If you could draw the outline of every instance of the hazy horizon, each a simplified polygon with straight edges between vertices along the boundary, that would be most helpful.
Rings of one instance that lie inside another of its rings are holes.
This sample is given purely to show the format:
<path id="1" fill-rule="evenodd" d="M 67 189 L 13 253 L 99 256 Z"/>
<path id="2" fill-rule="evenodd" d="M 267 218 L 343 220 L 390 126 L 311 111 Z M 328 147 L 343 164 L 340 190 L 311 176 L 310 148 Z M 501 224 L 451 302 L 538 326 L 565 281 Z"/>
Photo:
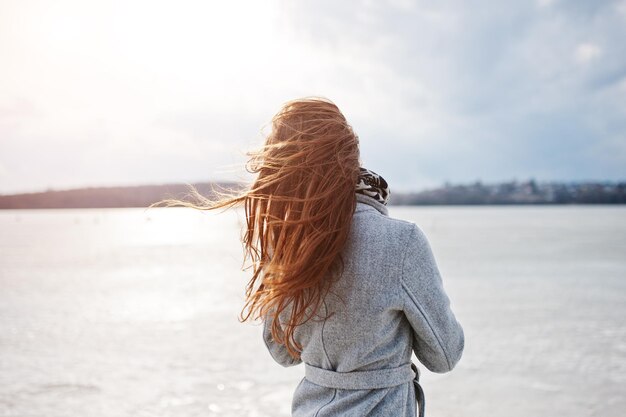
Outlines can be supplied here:
<path id="1" fill-rule="evenodd" d="M 44 189 L 37 189 L 7 193 L 0 193 L 0 196 L 4 196 L 22 194 L 30 194 L 60 191 L 69 191 L 94 188 L 116 188 L 149 187 L 155 187 L 173 185 L 223 183 L 235 183 L 235 180 L 200 180 L 196 181 L 169 182 L 139 183 L 101 184 L 70 187 L 61 187 L 63 188 L 52 187 Z M 447 184 L 451 186 L 469 186 L 477 182 L 486 185 L 493 185 L 514 182 L 521 184 L 534 181 L 538 184 L 544 184 L 554 182 L 566 184 L 603 183 L 609 183 L 616 184 L 625 182 L 624 179 L 609 180 L 597 179 L 582 180 L 560 181 L 553 181 L 543 180 L 536 178 L 513 178 L 508 180 L 496 181 L 484 181 L 478 178 L 474 180 L 463 182 L 443 182 L 432 186 L 419 189 L 410 189 L 394 190 L 395 192 L 404 194 L 425 191 L 431 189 L 443 188 Z"/>

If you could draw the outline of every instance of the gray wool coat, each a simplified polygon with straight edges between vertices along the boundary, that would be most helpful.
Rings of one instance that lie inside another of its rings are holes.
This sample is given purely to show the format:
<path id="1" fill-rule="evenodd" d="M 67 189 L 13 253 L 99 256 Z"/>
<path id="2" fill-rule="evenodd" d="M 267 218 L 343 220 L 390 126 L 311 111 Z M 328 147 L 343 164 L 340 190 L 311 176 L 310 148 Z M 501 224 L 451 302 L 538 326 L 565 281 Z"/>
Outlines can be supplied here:
<path id="1" fill-rule="evenodd" d="M 429 242 L 420 228 L 413 223 L 389 217 L 387 207 L 370 197 L 357 193 L 357 205 L 348 241 L 344 249 L 344 273 L 332 288 L 334 295 L 326 296 L 321 311 L 323 319 L 313 319 L 295 329 L 294 337 L 303 347 L 300 360 L 291 359 L 284 346 L 275 342 L 270 334 L 271 318 L 264 319 L 263 339 L 274 361 L 286 367 L 305 362 L 305 375 L 293 393 L 292 412 L 293 417 L 354 416 L 416 416 L 415 388 L 412 382 L 414 374 L 410 367 L 412 351 L 427 370 L 438 373 L 450 372 L 460 359 L 464 348 L 464 332 L 452 311 Z M 281 323 L 286 316 L 280 315 Z"/>

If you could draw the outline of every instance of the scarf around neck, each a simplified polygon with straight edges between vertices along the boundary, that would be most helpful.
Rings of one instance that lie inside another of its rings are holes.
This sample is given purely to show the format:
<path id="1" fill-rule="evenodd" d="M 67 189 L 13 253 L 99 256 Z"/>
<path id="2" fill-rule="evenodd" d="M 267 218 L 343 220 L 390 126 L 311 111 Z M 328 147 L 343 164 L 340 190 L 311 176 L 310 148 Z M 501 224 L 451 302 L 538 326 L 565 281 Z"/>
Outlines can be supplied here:
<path id="1" fill-rule="evenodd" d="M 388 184 L 384 178 L 378 174 L 372 171 L 362 167 L 360 167 L 360 171 L 356 186 L 356 193 L 363 194 L 372 198 L 385 205 L 387 204 L 389 198 L 390 192 Z"/>

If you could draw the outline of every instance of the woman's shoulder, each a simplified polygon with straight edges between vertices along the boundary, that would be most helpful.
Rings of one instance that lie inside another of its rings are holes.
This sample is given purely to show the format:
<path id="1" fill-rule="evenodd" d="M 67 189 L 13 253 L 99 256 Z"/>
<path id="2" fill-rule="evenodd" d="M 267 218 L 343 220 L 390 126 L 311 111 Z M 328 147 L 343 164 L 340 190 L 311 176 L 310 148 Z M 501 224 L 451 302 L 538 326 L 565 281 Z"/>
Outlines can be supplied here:
<path id="1" fill-rule="evenodd" d="M 389 248 L 400 251 L 409 243 L 409 240 L 421 234 L 421 230 L 415 223 L 405 220 L 392 217 L 362 203 L 363 207 L 358 207 L 353 218 L 351 237 L 354 243 L 359 242 L 365 243 L 369 248 L 382 247 Z"/>
<path id="2" fill-rule="evenodd" d="M 372 224 L 378 226 L 384 226 L 407 230 L 419 227 L 413 222 L 402 219 L 391 217 L 388 212 L 387 207 L 379 203 L 381 207 L 377 207 L 375 203 L 368 203 L 357 201 L 357 205 L 354 217 L 358 222 Z"/>

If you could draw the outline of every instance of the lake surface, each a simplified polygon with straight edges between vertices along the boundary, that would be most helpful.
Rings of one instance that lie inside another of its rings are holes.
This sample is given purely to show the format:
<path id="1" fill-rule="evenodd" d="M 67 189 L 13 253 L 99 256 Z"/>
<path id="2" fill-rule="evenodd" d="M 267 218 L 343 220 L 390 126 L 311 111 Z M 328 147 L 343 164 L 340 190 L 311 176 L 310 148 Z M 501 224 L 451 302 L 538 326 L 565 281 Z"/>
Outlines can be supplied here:
<path id="1" fill-rule="evenodd" d="M 260 416 L 289 416 L 292 392 L 303 376 L 303 367 L 283 368 L 274 362 L 262 343 L 260 323 L 241 323 L 237 320 L 249 271 L 242 271 L 240 235 L 243 218 L 242 211 L 210 213 L 181 208 L 139 209 L 0 210 L 0 416 L 82 417 L 93 416 Z M 626 405 L 626 206 L 391 207 L 389 215 L 418 223 L 429 238 L 454 311 L 466 332 L 466 347 L 462 360 L 450 374 L 432 374 L 420 365 L 429 416 L 450 417 L 585 416 L 622 417 Z"/>

